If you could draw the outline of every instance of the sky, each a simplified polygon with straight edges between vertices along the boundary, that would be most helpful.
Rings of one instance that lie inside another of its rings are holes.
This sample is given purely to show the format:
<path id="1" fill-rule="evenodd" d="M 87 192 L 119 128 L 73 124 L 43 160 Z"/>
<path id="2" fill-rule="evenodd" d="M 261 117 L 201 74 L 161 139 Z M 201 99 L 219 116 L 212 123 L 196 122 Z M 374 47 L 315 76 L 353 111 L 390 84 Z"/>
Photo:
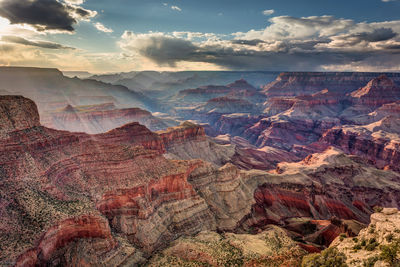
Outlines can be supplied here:
<path id="1" fill-rule="evenodd" d="M 117 72 L 139 70 L 176 71 L 185 70 L 260 70 L 283 71 L 400 71 L 400 0 L 201 0 L 4 0 L 0 0 L 0 65 L 49 67 L 72 71 L 87 71 L 95 73 Z"/>

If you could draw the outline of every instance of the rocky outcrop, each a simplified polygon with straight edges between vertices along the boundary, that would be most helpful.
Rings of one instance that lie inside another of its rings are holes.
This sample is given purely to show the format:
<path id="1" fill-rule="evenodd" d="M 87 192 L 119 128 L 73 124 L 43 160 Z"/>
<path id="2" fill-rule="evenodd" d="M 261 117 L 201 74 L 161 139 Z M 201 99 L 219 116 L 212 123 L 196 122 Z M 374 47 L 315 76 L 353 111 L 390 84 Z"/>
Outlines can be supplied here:
<path id="1" fill-rule="evenodd" d="M 396 266 L 400 260 L 398 245 L 400 241 L 400 229 L 399 225 L 400 221 L 400 212 L 395 208 L 386 208 L 371 215 L 371 222 L 368 227 L 360 231 L 357 237 L 353 238 L 344 237 L 336 238 L 329 248 L 336 249 L 345 256 L 347 266 Z"/>

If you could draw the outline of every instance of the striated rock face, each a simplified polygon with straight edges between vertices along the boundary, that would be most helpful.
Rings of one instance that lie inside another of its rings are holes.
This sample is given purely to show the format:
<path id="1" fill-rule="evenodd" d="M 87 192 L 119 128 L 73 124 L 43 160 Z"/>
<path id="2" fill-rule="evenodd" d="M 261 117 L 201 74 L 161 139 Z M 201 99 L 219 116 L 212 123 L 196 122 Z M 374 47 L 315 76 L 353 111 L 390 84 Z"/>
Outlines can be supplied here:
<path id="1" fill-rule="evenodd" d="M 395 208 L 386 208 L 381 211 L 371 215 L 371 222 L 368 227 L 360 231 L 360 232 L 356 238 L 336 238 L 334 242 L 330 245 L 331 250 L 333 248 L 337 249 L 339 253 L 343 253 L 346 257 L 346 263 L 350 266 L 364 266 L 368 263 L 372 266 L 396 266 L 400 260 L 397 247 L 400 239 L 400 229 L 399 225 L 400 221 L 400 212 Z"/>
<path id="2" fill-rule="evenodd" d="M 100 239 L 105 241 L 103 250 L 107 252 L 117 247 L 118 243 L 112 237 L 110 228 L 107 221 L 104 218 L 86 215 L 75 218 L 71 218 L 63 221 L 47 230 L 47 231 L 41 238 L 36 248 L 29 250 L 19 257 L 16 263 L 16 266 L 35 266 L 44 265 L 49 262 L 51 262 L 58 256 L 56 254 L 59 249 L 64 247 L 78 239 L 88 238 L 95 239 Z M 79 262 L 81 264 L 86 261 L 83 260 Z M 72 262 L 64 262 L 69 265 Z M 86 262 L 88 265 L 90 262 Z"/>
<path id="3" fill-rule="evenodd" d="M 394 82 L 385 75 L 383 75 L 371 80 L 366 86 L 359 89 L 351 93 L 353 100 L 351 100 L 357 104 L 360 104 L 370 106 L 380 106 L 384 104 L 393 102 L 400 99 L 400 87 L 396 86 Z"/>
<path id="4" fill-rule="evenodd" d="M 105 105 L 106 104 L 87 106 L 81 106 L 73 107 L 70 105 L 60 111 L 48 113 L 42 117 L 41 121 L 44 126 L 55 129 L 76 132 L 84 132 L 92 134 L 103 133 L 131 122 L 138 122 L 153 131 L 160 130 L 167 128 L 169 125 L 162 120 L 153 116 L 150 112 L 137 108 L 117 109 L 112 103 Z"/>
<path id="5" fill-rule="evenodd" d="M 40 124 L 39 117 L 37 107 L 35 103 L 31 100 L 20 96 L 0 96 L 0 137 L 5 137 L 9 133 L 16 130 L 21 130 L 41 125 Z"/>
<path id="6" fill-rule="evenodd" d="M 373 79 L 382 74 L 378 73 L 372 73 L 332 72 L 328 73 L 318 72 L 284 72 L 286 73 L 281 73 L 275 81 L 268 84 L 264 87 L 264 92 L 268 97 L 285 96 L 310 95 L 324 89 L 329 89 L 329 91 L 336 92 L 343 94 L 349 93 L 363 86 Z M 386 74 L 397 82 L 400 81 L 400 74 Z"/>
<path id="7" fill-rule="evenodd" d="M 386 118 L 366 126 L 354 126 L 336 127 L 329 130 L 322 135 L 321 142 L 323 143 L 335 145 L 339 147 L 348 153 L 356 155 L 365 158 L 379 168 L 386 168 L 395 170 L 399 170 L 397 165 L 400 161 L 400 140 L 398 134 L 400 127 L 400 121 L 397 119 L 389 117 L 384 117 Z M 393 128 L 395 133 L 392 132 Z"/>

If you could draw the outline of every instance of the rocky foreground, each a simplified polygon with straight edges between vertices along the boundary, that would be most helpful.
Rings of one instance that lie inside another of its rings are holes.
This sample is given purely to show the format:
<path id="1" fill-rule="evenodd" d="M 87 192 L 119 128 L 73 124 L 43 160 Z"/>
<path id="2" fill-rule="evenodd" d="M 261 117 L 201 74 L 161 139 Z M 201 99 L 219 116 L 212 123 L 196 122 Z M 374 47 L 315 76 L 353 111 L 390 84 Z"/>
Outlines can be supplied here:
<path id="1" fill-rule="evenodd" d="M 400 211 L 392 208 L 379 208 L 377 212 L 371 215 L 371 222 L 368 227 L 361 230 L 357 236 L 353 237 L 349 237 L 345 234 L 341 235 L 334 240 L 328 249 L 321 254 L 314 254 L 306 256 L 303 260 L 303 266 L 322 266 L 348 266 L 399 266 L 400 262 Z"/>

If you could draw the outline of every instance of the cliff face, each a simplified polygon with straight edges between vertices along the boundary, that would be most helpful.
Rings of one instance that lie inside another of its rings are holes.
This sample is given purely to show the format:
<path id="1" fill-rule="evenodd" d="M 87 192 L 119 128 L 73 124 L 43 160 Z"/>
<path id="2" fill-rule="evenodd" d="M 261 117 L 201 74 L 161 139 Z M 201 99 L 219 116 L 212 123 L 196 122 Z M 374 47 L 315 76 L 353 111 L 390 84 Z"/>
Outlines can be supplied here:
<path id="1" fill-rule="evenodd" d="M 321 139 L 321 142 L 338 146 L 339 147 L 348 153 L 364 157 L 379 168 L 385 168 L 399 171 L 398 164 L 400 160 L 400 142 L 397 134 L 392 133 L 392 134 L 384 132 L 374 133 L 370 127 L 354 126 L 355 127 L 349 126 L 350 127 L 336 128 L 328 130 Z M 389 127 L 393 127 L 396 123 L 392 120 L 386 121 L 389 125 Z M 380 120 L 380 124 L 385 122 Z"/>
<path id="2" fill-rule="evenodd" d="M 374 107 L 375 106 L 380 106 L 384 104 L 393 102 L 400 99 L 400 87 L 396 86 L 394 82 L 386 76 L 382 75 L 368 82 L 366 86 L 359 89 L 351 93 L 353 100 L 351 100 L 357 104 L 360 104 Z"/>
<path id="3" fill-rule="evenodd" d="M 362 72 L 354 73 L 345 73 L 341 72 L 337 73 L 333 72 L 329 73 L 309 72 L 284 72 L 286 73 L 281 73 L 275 81 L 268 84 L 264 87 L 264 92 L 268 97 L 283 96 L 310 95 L 324 89 L 329 89 L 329 91 L 336 92 L 343 94 L 349 93 L 362 87 L 371 80 L 381 75 L 381 73 L 360 73 Z M 400 74 L 386 74 L 397 82 L 400 81 Z"/>

